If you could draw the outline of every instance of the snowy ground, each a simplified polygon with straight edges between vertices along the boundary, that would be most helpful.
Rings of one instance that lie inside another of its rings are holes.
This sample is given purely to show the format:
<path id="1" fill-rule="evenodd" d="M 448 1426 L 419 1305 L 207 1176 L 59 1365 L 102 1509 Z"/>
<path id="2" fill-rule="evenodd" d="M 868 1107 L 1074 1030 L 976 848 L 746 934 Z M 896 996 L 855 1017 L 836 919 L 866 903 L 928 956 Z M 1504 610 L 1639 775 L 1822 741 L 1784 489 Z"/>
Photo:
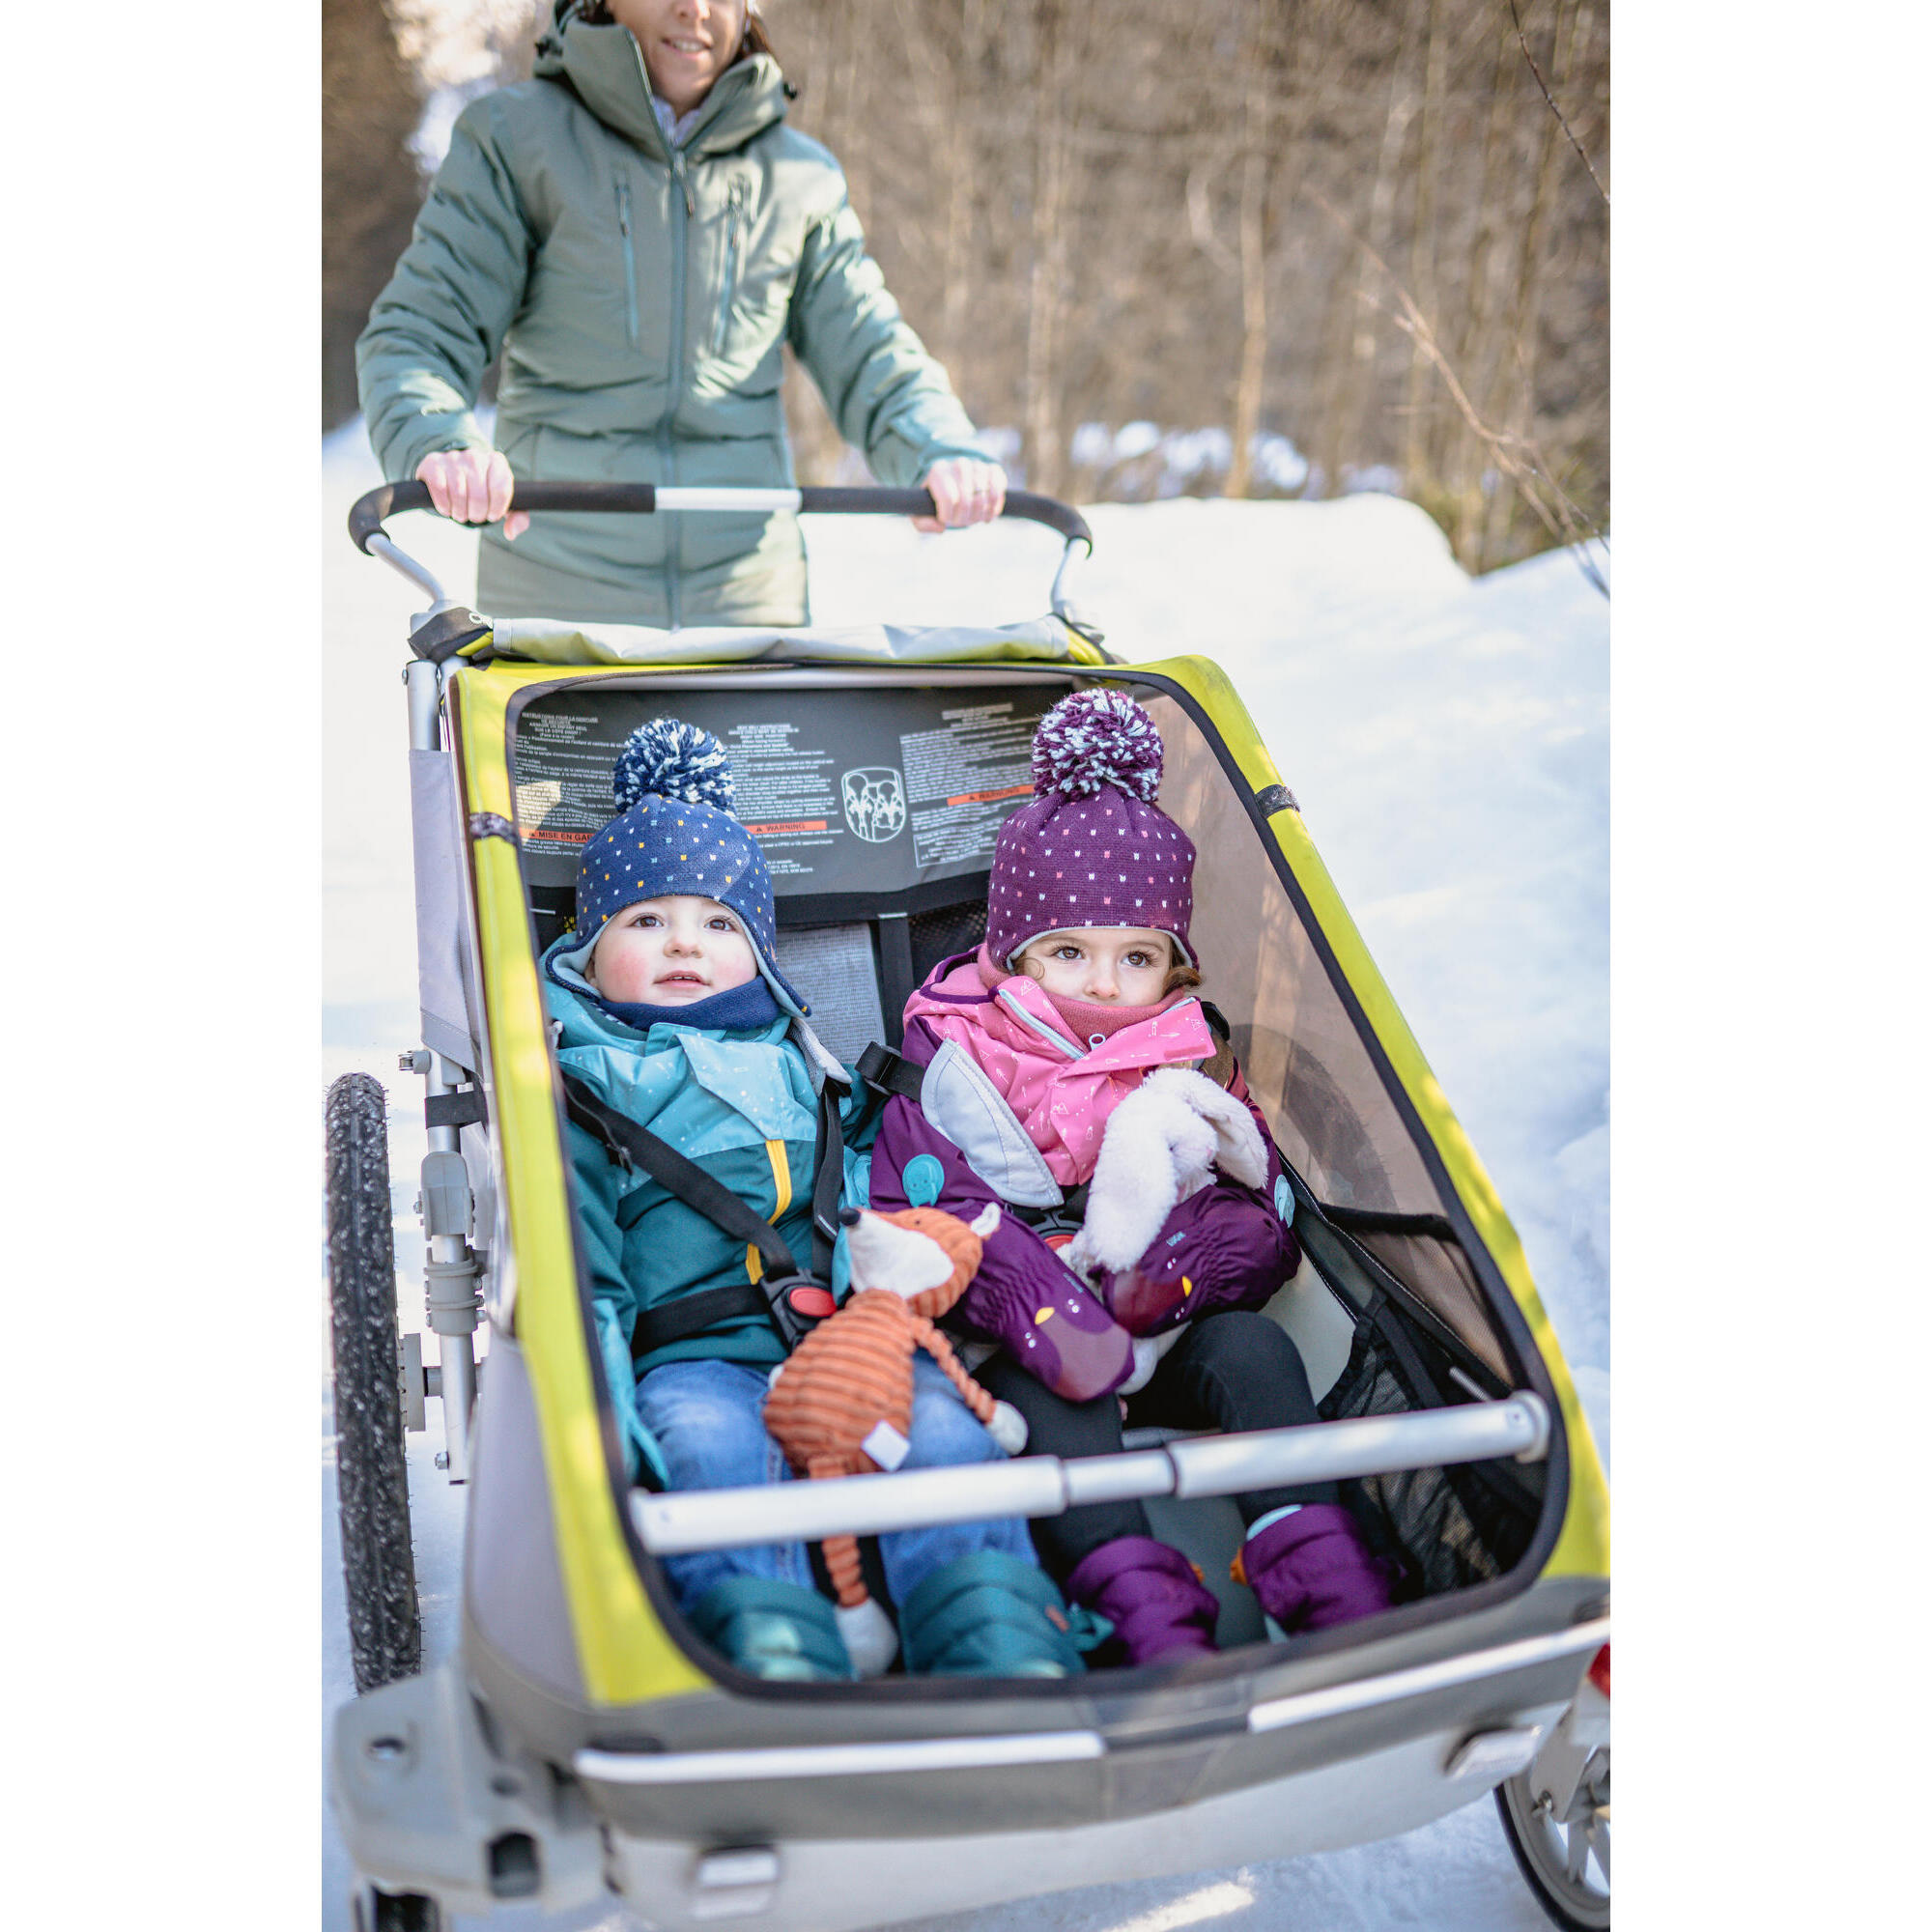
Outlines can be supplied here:
<path id="1" fill-rule="evenodd" d="M 1561 554 L 1469 581 L 1423 513 L 1391 498 L 1361 496 L 1325 503 L 1178 501 L 1090 510 L 1097 550 L 1074 592 L 1130 660 L 1197 652 L 1219 660 L 1239 689 L 1360 928 L 1513 1216 L 1608 1460 L 1608 606 Z M 355 554 L 342 530 L 348 503 L 378 479 L 355 426 L 324 444 L 325 1077 L 360 1066 L 389 1085 L 404 1325 L 420 1324 L 419 1246 L 409 1212 L 422 1143 L 414 1082 L 395 1075 L 395 1055 L 414 1044 L 413 937 L 401 663 L 407 620 L 422 599 L 394 573 Z M 1246 1932 L 1544 1927 L 1486 1800 L 1405 1838 L 1320 1857 L 1074 1893 L 920 1923 L 919 1932 L 1172 1932 L 1198 1925 Z M 1042 610 L 1058 541 L 1022 526 L 922 540 L 904 525 L 853 519 L 810 523 L 816 617 L 1015 617 Z M 453 1645 L 461 1526 L 458 1499 L 431 1465 L 437 1419 L 411 1440 L 412 1490 L 430 1661 Z M 329 1442 L 323 1471 L 325 1708 L 351 1695 Z M 393 533 L 468 595 L 474 540 L 424 517 L 406 518 Z M 347 1859 L 325 1816 L 324 1926 L 346 1926 Z M 610 1911 L 572 1923 L 621 1932 L 632 1922 Z M 491 1921 L 494 1932 L 531 1923 L 520 1913 Z"/>

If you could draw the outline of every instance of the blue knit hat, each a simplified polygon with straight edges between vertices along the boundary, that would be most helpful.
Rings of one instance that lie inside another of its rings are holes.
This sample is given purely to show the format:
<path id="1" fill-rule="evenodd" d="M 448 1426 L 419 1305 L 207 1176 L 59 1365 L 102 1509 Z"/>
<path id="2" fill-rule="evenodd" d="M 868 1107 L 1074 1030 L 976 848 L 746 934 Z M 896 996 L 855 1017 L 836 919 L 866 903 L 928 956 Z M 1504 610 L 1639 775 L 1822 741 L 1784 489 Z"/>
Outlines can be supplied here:
<path id="1" fill-rule="evenodd" d="M 674 895 L 703 895 L 726 906 L 743 920 L 761 974 L 782 1005 L 802 1014 L 810 1010 L 777 967 L 774 897 L 769 869 L 756 841 L 732 812 L 735 787 L 726 753 L 713 734 L 682 721 L 660 717 L 637 728 L 627 741 L 611 776 L 619 814 L 584 847 L 576 891 L 575 957 L 585 958 L 607 923 L 620 911 L 646 898 Z"/>

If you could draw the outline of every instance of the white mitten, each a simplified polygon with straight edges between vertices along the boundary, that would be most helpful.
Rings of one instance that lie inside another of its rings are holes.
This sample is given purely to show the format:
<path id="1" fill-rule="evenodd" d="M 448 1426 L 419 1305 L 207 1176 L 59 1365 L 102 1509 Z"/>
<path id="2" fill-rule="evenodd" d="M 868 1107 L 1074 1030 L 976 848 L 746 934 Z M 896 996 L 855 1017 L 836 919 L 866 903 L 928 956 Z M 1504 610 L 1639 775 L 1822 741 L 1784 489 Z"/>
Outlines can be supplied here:
<path id="1" fill-rule="evenodd" d="M 1151 1074 L 1141 1090 L 1157 1089 L 1181 1099 L 1213 1132 L 1216 1146 L 1213 1162 L 1225 1175 L 1243 1185 L 1259 1189 L 1264 1182 L 1267 1169 L 1266 1151 L 1250 1110 L 1242 1101 L 1196 1070 L 1169 1066 Z"/>
<path id="2" fill-rule="evenodd" d="M 1222 1142 L 1191 1088 L 1173 1084 L 1165 1067 L 1136 1088 L 1112 1111 L 1088 1187 L 1088 1210 L 1079 1232 L 1060 1253 L 1082 1276 L 1094 1267 L 1133 1267 L 1178 1204 L 1208 1184 Z M 1222 1091 L 1210 1081 L 1180 1069 L 1181 1081 L 1196 1080 L 1214 1094 Z"/>
<path id="3" fill-rule="evenodd" d="M 987 1425 L 988 1431 L 1008 1457 L 1018 1457 L 1024 1452 L 1028 1438 L 1028 1426 L 1024 1418 L 1014 1406 L 1003 1401 L 996 1401 L 992 1417 Z"/>

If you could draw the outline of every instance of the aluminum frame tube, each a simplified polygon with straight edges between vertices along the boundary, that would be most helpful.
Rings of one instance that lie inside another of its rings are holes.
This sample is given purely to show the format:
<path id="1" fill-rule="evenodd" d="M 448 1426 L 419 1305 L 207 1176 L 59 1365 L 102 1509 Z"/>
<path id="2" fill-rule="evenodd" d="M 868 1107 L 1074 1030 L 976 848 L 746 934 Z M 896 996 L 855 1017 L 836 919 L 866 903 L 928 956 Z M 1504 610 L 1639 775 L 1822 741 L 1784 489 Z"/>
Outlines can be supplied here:
<path id="1" fill-rule="evenodd" d="M 1533 1461 L 1547 1453 L 1550 1417 L 1540 1398 L 1521 1391 L 1500 1402 L 1226 1436 L 1195 1437 L 1157 1449 L 1068 1461 L 1026 1456 L 1007 1463 L 722 1490 L 633 1494 L 633 1520 L 645 1548 L 658 1556 L 893 1530 L 1009 1516 L 1046 1517 L 1083 1503 L 1169 1495 L 1189 1498 L 1507 1457 Z"/>
<path id="2" fill-rule="evenodd" d="M 433 610 L 447 607 L 451 602 L 440 581 L 428 567 L 397 545 L 384 533 L 379 532 L 370 536 L 367 547 L 368 553 L 377 555 L 431 597 Z"/>

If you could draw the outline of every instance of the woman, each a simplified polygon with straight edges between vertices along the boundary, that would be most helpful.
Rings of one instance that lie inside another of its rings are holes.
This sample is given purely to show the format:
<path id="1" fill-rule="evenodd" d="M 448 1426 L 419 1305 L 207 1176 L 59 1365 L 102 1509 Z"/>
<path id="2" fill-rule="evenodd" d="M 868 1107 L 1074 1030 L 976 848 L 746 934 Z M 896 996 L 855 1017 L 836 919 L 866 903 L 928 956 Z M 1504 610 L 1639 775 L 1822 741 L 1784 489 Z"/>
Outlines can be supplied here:
<path id="1" fill-rule="evenodd" d="M 918 525 L 932 530 L 998 516 L 1006 478 L 974 448 L 972 424 L 883 285 L 831 154 L 785 125 L 786 89 L 752 0 L 558 0 L 530 81 L 487 95 L 465 109 L 408 247 L 356 347 L 363 414 L 386 476 L 421 478 L 443 515 L 484 524 L 476 602 L 489 612 L 650 624 L 805 622 L 807 604 L 804 548 L 792 517 L 550 515 L 535 523 L 511 508 L 515 477 L 772 487 L 794 480 L 781 404 L 781 347 L 788 342 L 816 382 L 839 429 L 888 485 L 926 484 L 940 514 Z M 501 349 L 496 449 L 471 414 L 483 372 Z"/>

